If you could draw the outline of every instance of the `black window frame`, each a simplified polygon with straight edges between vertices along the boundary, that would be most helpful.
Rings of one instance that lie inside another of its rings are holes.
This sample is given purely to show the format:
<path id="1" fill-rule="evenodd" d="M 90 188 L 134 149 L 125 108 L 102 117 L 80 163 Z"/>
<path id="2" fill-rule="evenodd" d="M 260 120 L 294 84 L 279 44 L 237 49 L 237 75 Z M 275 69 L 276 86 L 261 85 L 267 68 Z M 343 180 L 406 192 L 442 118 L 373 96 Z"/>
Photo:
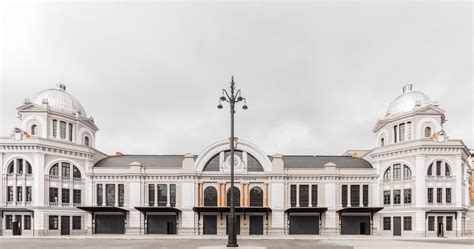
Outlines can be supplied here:
<path id="1" fill-rule="evenodd" d="M 434 192 L 433 188 L 428 188 L 427 191 L 427 202 L 431 204 L 432 204 L 434 200 L 433 197 L 433 190 Z"/>
<path id="2" fill-rule="evenodd" d="M 26 230 L 31 230 L 31 215 L 24 215 L 23 218 L 23 229 Z"/>
<path id="3" fill-rule="evenodd" d="M 118 187 L 118 205 L 119 207 L 123 207 L 124 206 L 125 198 L 125 188 L 124 184 L 118 184 L 117 189 Z"/>
<path id="4" fill-rule="evenodd" d="M 390 231 L 391 229 L 391 217 L 383 217 L 383 230 L 386 231 Z"/>
<path id="5" fill-rule="evenodd" d="M 453 231 L 453 216 L 446 216 L 446 231 Z"/>
<path id="6" fill-rule="evenodd" d="M 389 190 L 384 190 L 384 205 L 390 205 L 391 203 L 391 191 Z"/>
<path id="7" fill-rule="evenodd" d="M 395 189 L 397 190 L 393 190 L 393 204 L 396 205 L 401 204 L 401 190 L 399 189 Z"/>
<path id="8" fill-rule="evenodd" d="M 369 185 L 363 185 L 362 189 L 363 193 L 361 194 L 363 194 L 363 198 L 362 203 L 364 207 L 368 207 L 369 201 Z"/>
<path id="9" fill-rule="evenodd" d="M 49 224 L 49 230 L 58 230 L 59 222 L 59 217 L 57 216 L 51 216 L 51 214 L 48 218 Z"/>
<path id="10" fill-rule="evenodd" d="M 101 206 L 103 203 L 103 184 L 97 184 L 96 187 L 96 201 L 98 206 Z"/>
<path id="11" fill-rule="evenodd" d="M 258 186 L 255 186 L 251 188 L 249 192 L 249 203 L 250 207 L 263 207 L 263 190 L 262 188 Z"/>
<path id="12" fill-rule="evenodd" d="M 204 189 L 203 194 L 203 204 L 206 208 L 207 206 L 211 207 L 217 207 L 218 205 L 218 193 L 217 189 L 213 186 L 208 186 Z"/>
<path id="13" fill-rule="evenodd" d="M 406 216 L 404 217 L 403 218 L 403 230 L 406 231 L 412 231 L 412 217 L 410 216 Z"/>
<path id="14" fill-rule="evenodd" d="M 72 216 L 72 229 L 75 230 L 81 230 L 82 228 L 82 217 L 80 216 Z"/>
<path id="15" fill-rule="evenodd" d="M 82 201 L 81 200 L 82 194 L 80 189 L 73 189 L 73 203 L 76 204 L 81 204 Z"/>
<path id="16" fill-rule="evenodd" d="M 25 193 L 26 196 L 24 197 L 26 198 L 25 201 L 28 202 L 32 202 L 32 194 L 33 196 L 32 190 L 32 186 L 26 186 Z"/>
<path id="17" fill-rule="evenodd" d="M 116 198 L 115 194 L 116 192 L 116 184 L 105 184 L 106 194 L 105 202 L 106 206 L 115 206 Z"/>
<path id="18" fill-rule="evenodd" d="M 313 207 L 317 207 L 318 205 L 318 185 L 314 184 L 312 185 L 311 186 L 311 206 Z"/>
<path id="19" fill-rule="evenodd" d="M 449 205 L 452 201 L 452 193 L 451 188 L 446 188 L 445 191 L 445 199 L 446 203 L 449 203 Z"/>
<path id="20" fill-rule="evenodd" d="M 155 204 L 155 186 L 156 188 L 155 184 L 148 184 L 148 205 L 150 206 L 154 206 Z"/>
<path id="21" fill-rule="evenodd" d="M 59 201 L 59 189 L 55 187 L 49 187 L 49 202 L 52 203 L 58 203 Z"/>
<path id="22" fill-rule="evenodd" d="M 234 205 L 235 207 L 239 207 L 241 206 L 240 199 L 240 194 L 241 196 L 240 189 L 238 187 L 234 186 Z M 227 190 L 226 195 L 226 205 L 229 206 L 230 206 L 231 198 L 231 190 L 230 186 Z"/>
<path id="23" fill-rule="evenodd" d="M 351 206 L 356 207 L 356 206 L 360 206 L 360 185 L 350 185 L 350 194 L 351 194 L 350 198 L 350 202 Z"/>
<path id="24" fill-rule="evenodd" d="M 412 202 L 412 189 L 404 189 L 403 198 L 404 200 L 404 204 L 411 204 Z"/>
<path id="25" fill-rule="evenodd" d="M 175 207 L 176 205 L 176 184 L 169 184 L 169 188 L 170 198 L 169 196 L 170 201 L 170 205 L 171 207 Z"/>
<path id="26" fill-rule="evenodd" d="M 167 206 L 167 201 L 168 195 L 167 188 L 168 188 L 167 184 L 157 184 L 157 188 L 158 194 L 157 202 L 158 206 Z"/>
<path id="27" fill-rule="evenodd" d="M 436 203 L 442 203 L 442 188 L 437 188 L 436 191 Z"/>
<path id="28" fill-rule="evenodd" d="M 63 203 L 70 203 L 70 189 L 64 188 L 62 188 L 61 197 L 62 204 Z"/>
<path id="29" fill-rule="evenodd" d="M 342 207 L 347 207 L 348 203 L 348 185 L 345 185 L 345 184 L 341 186 L 341 201 Z"/>
<path id="30" fill-rule="evenodd" d="M 435 217 L 433 216 L 429 216 L 428 219 L 428 231 L 435 231 Z"/>
<path id="31" fill-rule="evenodd" d="M 10 230 L 13 229 L 13 215 L 5 215 L 5 228 L 6 230 Z"/>
<path id="32" fill-rule="evenodd" d="M 290 186 L 290 203 L 291 207 L 296 207 L 297 201 L 297 185 L 293 184 L 291 185 Z"/>
<path id="33" fill-rule="evenodd" d="M 309 185 L 305 184 L 301 184 L 300 186 L 299 184 L 299 207 L 309 207 Z"/>

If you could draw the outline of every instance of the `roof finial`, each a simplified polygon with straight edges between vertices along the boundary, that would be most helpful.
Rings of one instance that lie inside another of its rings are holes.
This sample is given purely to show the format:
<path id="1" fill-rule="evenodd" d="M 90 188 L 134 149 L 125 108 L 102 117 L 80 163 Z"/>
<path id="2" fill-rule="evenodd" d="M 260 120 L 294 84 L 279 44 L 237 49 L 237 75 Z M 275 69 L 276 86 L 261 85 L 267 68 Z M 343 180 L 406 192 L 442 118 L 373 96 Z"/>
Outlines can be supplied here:
<path id="1" fill-rule="evenodd" d="M 403 93 L 411 92 L 413 87 L 413 85 L 411 84 L 407 84 L 405 85 L 404 85 L 402 89 L 403 91 Z"/>
<path id="2" fill-rule="evenodd" d="M 58 82 L 56 83 L 57 89 L 59 89 L 65 91 L 66 91 L 66 87 L 65 84 L 61 83 L 62 82 Z"/>

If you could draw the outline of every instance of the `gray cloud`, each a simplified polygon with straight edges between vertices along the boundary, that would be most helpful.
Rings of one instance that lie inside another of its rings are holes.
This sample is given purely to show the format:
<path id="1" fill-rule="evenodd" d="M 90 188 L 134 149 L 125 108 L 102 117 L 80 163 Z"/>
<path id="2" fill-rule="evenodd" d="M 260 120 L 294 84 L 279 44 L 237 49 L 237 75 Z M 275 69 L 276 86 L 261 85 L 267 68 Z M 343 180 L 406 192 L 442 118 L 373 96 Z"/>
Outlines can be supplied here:
<path id="1" fill-rule="evenodd" d="M 451 138 L 462 138 L 469 147 L 473 142 L 472 34 L 471 3 L 393 3 L 389 2 L 325 3 L 96 3 L 69 3 L 10 4 L 3 13 L 1 102 L 1 135 L 6 136 L 17 123 L 15 109 L 23 100 L 61 80 L 94 118 L 100 129 L 97 136 L 97 147 L 108 153 L 119 151 L 127 153 L 198 153 L 214 141 L 229 137 L 229 110 L 218 111 L 216 107 L 221 88 L 228 86 L 230 75 L 235 75 L 237 83 L 247 98 L 250 110 L 237 112 L 237 136 L 255 143 L 268 153 L 323 154 L 340 154 L 349 149 L 368 149 L 373 147 L 375 138 L 371 131 L 378 118 L 383 117 L 390 102 L 401 93 L 401 86 L 406 83 L 414 84 L 415 89 L 426 93 L 446 110 L 448 121 L 446 129 Z"/>

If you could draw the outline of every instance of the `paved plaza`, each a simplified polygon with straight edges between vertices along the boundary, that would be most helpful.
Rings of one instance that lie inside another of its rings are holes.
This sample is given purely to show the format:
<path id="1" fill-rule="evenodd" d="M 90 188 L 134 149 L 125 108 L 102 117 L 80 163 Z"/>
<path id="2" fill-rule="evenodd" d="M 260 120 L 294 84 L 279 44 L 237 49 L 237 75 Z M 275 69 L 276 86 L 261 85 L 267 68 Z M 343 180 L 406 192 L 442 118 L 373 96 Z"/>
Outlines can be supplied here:
<path id="1" fill-rule="evenodd" d="M 474 248 L 474 238 L 438 239 L 405 239 L 403 240 L 391 238 L 366 238 L 354 236 L 356 237 L 345 237 L 313 239 L 304 238 L 300 239 L 274 239 L 270 238 L 254 239 L 239 239 L 239 245 L 243 248 L 251 248 L 284 249 L 288 248 L 293 249 L 307 248 L 318 249 L 396 249 L 408 249 L 412 248 L 419 249 L 470 249 Z M 86 249 L 102 249 L 133 248 L 131 249 L 145 248 L 174 249 L 215 248 L 226 245 L 226 239 L 220 239 L 158 238 L 146 237 L 138 238 L 116 237 L 112 236 L 108 238 L 74 237 L 66 238 L 0 238 L 0 249 L 12 249 L 29 248 L 40 249 L 44 248 L 51 249 L 75 248 Z"/>

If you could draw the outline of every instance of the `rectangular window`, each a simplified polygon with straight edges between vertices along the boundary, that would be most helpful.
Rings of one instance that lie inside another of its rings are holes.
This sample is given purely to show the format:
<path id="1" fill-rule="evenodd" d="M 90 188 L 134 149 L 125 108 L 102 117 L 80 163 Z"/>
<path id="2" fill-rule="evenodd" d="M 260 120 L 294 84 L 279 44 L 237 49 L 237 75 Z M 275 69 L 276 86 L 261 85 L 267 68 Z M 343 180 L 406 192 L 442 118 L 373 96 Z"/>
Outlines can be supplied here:
<path id="1" fill-rule="evenodd" d="M 296 185 L 291 185 L 290 188 L 290 199 L 291 207 L 296 207 L 296 200 L 297 200 L 296 196 L 297 194 Z"/>
<path id="2" fill-rule="evenodd" d="M 63 187 L 62 192 L 62 203 L 70 203 L 70 190 L 68 189 L 64 189 Z"/>
<path id="3" fill-rule="evenodd" d="M 411 231 L 412 229 L 412 217 L 410 216 L 408 217 L 403 217 L 403 230 L 406 231 Z"/>
<path id="4" fill-rule="evenodd" d="M 360 186 L 358 185 L 352 185 L 350 186 L 351 202 L 351 206 L 359 206 L 360 204 Z"/>
<path id="5" fill-rule="evenodd" d="M 299 185 L 299 201 L 300 207 L 308 207 L 309 203 L 309 186 L 307 185 Z"/>
<path id="6" fill-rule="evenodd" d="M 412 193 L 411 189 L 404 189 L 404 203 L 407 204 L 411 204 L 412 200 Z"/>
<path id="7" fill-rule="evenodd" d="M 7 189 L 7 201 L 9 202 L 13 202 L 13 197 L 14 195 L 13 188 L 12 186 L 8 186 Z"/>
<path id="8" fill-rule="evenodd" d="M 69 141 L 73 141 L 73 126 L 70 122 L 68 125 L 68 133 L 69 131 L 68 137 Z"/>
<path id="9" fill-rule="evenodd" d="M 447 216 L 446 219 L 446 230 L 449 231 L 453 231 L 453 217 L 451 216 Z"/>
<path id="10" fill-rule="evenodd" d="M 62 121 L 60 121 L 60 137 L 61 139 L 65 139 L 66 137 L 66 122 Z"/>
<path id="11" fill-rule="evenodd" d="M 17 186 L 17 202 L 21 202 L 22 200 L 22 192 L 23 188 L 21 186 Z"/>
<path id="12" fill-rule="evenodd" d="M 73 216 L 72 219 L 72 229 L 75 230 L 80 230 L 81 228 L 81 216 Z"/>
<path id="13" fill-rule="evenodd" d="M 364 207 L 368 207 L 369 191 L 368 185 L 363 185 L 363 205 Z"/>
<path id="14" fill-rule="evenodd" d="M 165 184 L 159 184 L 157 185 L 158 197 L 158 206 L 166 206 L 167 204 L 167 185 Z"/>
<path id="15" fill-rule="evenodd" d="M 341 198 L 342 196 L 341 204 L 342 202 L 342 207 L 347 207 L 348 201 L 348 195 L 347 197 L 348 191 L 348 186 L 346 185 L 342 185 Z"/>
<path id="16" fill-rule="evenodd" d="M 411 140 L 411 122 L 407 122 L 406 136 L 406 140 Z"/>
<path id="17" fill-rule="evenodd" d="M 312 185 L 311 188 L 311 203 L 312 207 L 317 207 L 318 203 L 318 185 Z"/>
<path id="18" fill-rule="evenodd" d="M 118 201 L 119 207 L 123 207 L 124 205 L 124 184 L 118 184 L 119 199 Z"/>
<path id="19" fill-rule="evenodd" d="M 397 143 L 398 134 L 397 133 L 398 128 L 396 124 L 394 127 L 394 143 Z"/>
<path id="20" fill-rule="evenodd" d="M 384 205 L 389 205 L 391 201 L 391 195 L 390 190 L 385 190 L 384 193 Z"/>
<path id="21" fill-rule="evenodd" d="M 428 197 L 427 195 L 428 203 L 433 203 L 433 188 L 428 188 L 428 193 L 427 191 Z"/>
<path id="22" fill-rule="evenodd" d="M 171 207 L 175 207 L 176 205 L 176 184 L 170 184 L 170 205 Z"/>
<path id="23" fill-rule="evenodd" d="M 431 216 L 429 216 L 428 219 L 428 231 L 434 231 L 434 227 L 435 227 L 434 225 L 435 221 L 435 217 Z"/>
<path id="24" fill-rule="evenodd" d="M 106 184 L 106 206 L 115 206 L 115 184 Z"/>
<path id="25" fill-rule="evenodd" d="M 57 137 L 57 120 L 53 120 L 52 123 L 52 129 L 53 129 L 52 131 L 53 137 Z"/>
<path id="26" fill-rule="evenodd" d="M 49 216 L 49 229 L 52 230 L 57 230 L 58 228 L 58 216 Z"/>
<path id="27" fill-rule="evenodd" d="M 437 196 L 436 200 L 437 198 L 437 203 L 442 203 L 442 188 L 437 188 Z"/>
<path id="28" fill-rule="evenodd" d="M 23 160 L 19 159 L 17 159 L 17 173 L 21 175 L 23 174 Z"/>
<path id="29" fill-rule="evenodd" d="M 62 176 L 65 177 L 70 177 L 70 163 L 64 162 L 62 164 Z"/>
<path id="30" fill-rule="evenodd" d="M 442 161 L 436 161 L 436 176 L 440 176 L 441 174 L 441 167 Z"/>
<path id="31" fill-rule="evenodd" d="M 393 178 L 396 179 L 400 179 L 401 177 L 401 166 L 400 164 L 397 164 L 393 165 Z"/>
<path id="32" fill-rule="evenodd" d="M 5 218 L 6 216 L 5 220 L 6 219 L 5 227 L 7 230 L 12 229 L 13 225 L 13 216 L 11 215 L 6 215 Z"/>
<path id="33" fill-rule="evenodd" d="M 399 138 L 400 138 L 399 140 L 400 142 L 405 141 L 405 124 L 403 123 L 404 124 L 400 124 L 399 127 Z"/>
<path id="34" fill-rule="evenodd" d="M 383 229 L 386 230 L 391 230 L 391 217 L 384 217 L 383 220 Z"/>
<path id="35" fill-rule="evenodd" d="M 32 202 L 32 187 L 30 186 L 26 186 L 26 202 Z"/>
<path id="36" fill-rule="evenodd" d="M 53 203 L 57 203 L 59 199 L 58 198 L 58 188 L 49 188 L 49 202 Z"/>
<path id="37" fill-rule="evenodd" d="M 103 185 L 101 184 L 97 184 L 97 190 L 96 194 L 97 200 L 97 205 L 100 206 L 103 204 Z"/>
<path id="38" fill-rule="evenodd" d="M 149 206 L 154 206 L 155 200 L 155 185 L 153 184 L 149 184 L 148 187 L 148 198 Z"/>
<path id="39" fill-rule="evenodd" d="M 76 204 L 81 204 L 81 190 L 74 189 L 73 192 L 73 203 Z"/>
<path id="40" fill-rule="evenodd" d="M 401 200 L 401 191 L 399 190 L 393 190 L 393 195 L 394 201 L 393 199 L 394 204 L 400 204 Z"/>
<path id="41" fill-rule="evenodd" d="M 446 188 L 446 194 L 445 192 L 446 196 L 446 203 L 451 203 L 451 188 Z"/>
<path id="42" fill-rule="evenodd" d="M 31 216 L 29 215 L 24 215 L 24 230 L 31 230 Z"/>

